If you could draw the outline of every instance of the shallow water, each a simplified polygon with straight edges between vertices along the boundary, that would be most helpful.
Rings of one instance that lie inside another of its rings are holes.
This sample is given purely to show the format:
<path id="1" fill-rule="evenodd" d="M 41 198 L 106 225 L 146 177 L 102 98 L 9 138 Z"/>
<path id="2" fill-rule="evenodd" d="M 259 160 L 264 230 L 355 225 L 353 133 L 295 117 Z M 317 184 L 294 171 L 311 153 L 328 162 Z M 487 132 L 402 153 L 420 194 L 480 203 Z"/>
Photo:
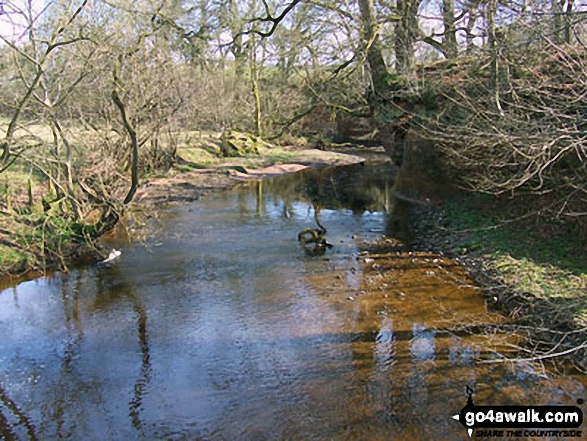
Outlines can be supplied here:
<path id="1" fill-rule="evenodd" d="M 466 404 L 465 386 L 475 387 L 477 404 L 572 404 L 586 396 L 580 377 L 546 378 L 532 365 L 477 364 L 477 360 L 494 360 L 510 339 L 447 331 L 456 324 L 484 324 L 502 320 L 487 310 L 482 297 L 459 267 L 440 255 L 389 251 L 369 256 L 359 256 L 360 245 L 383 234 L 409 238 L 409 211 L 392 199 L 393 172 L 386 164 L 307 172 L 242 186 L 163 213 L 145 244 L 129 244 L 113 237 L 109 245 L 122 249 L 122 256 L 111 266 L 93 265 L 25 282 L 0 292 L 0 427 L 6 439 L 338 440 L 462 440 L 469 438 L 461 424 L 450 418 Z M 304 250 L 296 240 L 298 232 L 314 225 L 314 206 L 320 206 L 320 218 L 334 247 L 319 256 Z"/>

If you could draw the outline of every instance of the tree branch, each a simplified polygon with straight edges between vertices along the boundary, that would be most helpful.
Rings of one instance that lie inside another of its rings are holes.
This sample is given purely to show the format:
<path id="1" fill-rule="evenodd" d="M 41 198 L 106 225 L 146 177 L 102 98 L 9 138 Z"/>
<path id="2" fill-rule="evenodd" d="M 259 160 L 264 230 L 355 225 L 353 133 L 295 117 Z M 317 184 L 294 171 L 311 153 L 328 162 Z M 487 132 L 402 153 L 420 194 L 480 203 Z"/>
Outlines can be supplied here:
<path id="1" fill-rule="evenodd" d="M 139 185 L 138 172 L 138 145 L 137 134 L 128 120 L 125 107 L 120 98 L 116 89 L 112 91 L 112 99 L 114 103 L 119 109 L 124 126 L 131 140 L 132 155 L 131 178 L 131 186 L 124 200 L 124 204 L 128 204 L 134 196 Z"/>
<path id="2" fill-rule="evenodd" d="M 282 12 L 279 16 L 273 17 L 270 12 L 266 1 L 263 2 L 265 7 L 266 15 L 265 17 L 256 17 L 248 20 L 246 24 L 259 23 L 272 23 L 271 28 L 266 32 L 261 31 L 255 28 L 243 31 L 236 35 L 233 39 L 233 41 L 239 36 L 248 35 L 254 33 L 264 38 L 271 36 L 275 31 L 280 22 L 286 17 L 288 13 L 294 9 L 296 5 L 300 3 L 303 0 L 293 0 Z"/>

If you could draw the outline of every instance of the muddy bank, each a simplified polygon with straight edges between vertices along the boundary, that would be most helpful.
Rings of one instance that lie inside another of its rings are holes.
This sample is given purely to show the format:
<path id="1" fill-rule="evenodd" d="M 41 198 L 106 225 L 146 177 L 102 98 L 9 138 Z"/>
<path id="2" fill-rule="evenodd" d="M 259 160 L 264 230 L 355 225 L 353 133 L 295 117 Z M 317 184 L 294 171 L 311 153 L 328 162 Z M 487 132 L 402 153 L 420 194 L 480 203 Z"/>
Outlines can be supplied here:
<path id="1" fill-rule="evenodd" d="M 587 354 L 585 324 L 577 319 L 576 311 L 569 310 L 575 305 L 561 302 L 557 299 L 540 297 L 531 292 L 522 290 L 505 282 L 498 269 L 493 254 L 492 243 L 475 243 L 471 240 L 469 231 L 456 229 L 449 208 L 455 201 L 450 201 L 443 205 L 416 205 L 412 207 L 413 225 L 413 234 L 409 249 L 416 251 L 430 251 L 452 259 L 464 268 L 482 293 L 490 309 L 501 312 L 508 320 L 502 328 L 504 332 L 515 332 L 526 337 L 527 341 L 523 348 L 528 351 L 517 356 L 523 359 L 554 363 L 569 361 L 582 371 L 587 370 Z"/>
<path id="2" fill-rule="evenodd" d="M 339 152 L 291 147 L 287 149 L 289 154 L 287 162 L 277 162 L 262 156 L 238 158 L 229 158 L 208 168 L 196 168 L 186 171 L 177 164 L 164 176 L 143 180 L 130 205 L 130 217 L 136 210 L 150 212 L 152 207 L 168 205 L 174 203 L 184 203 L 197 200 L 210 192 L 225 189 L 246 181 L 257 180 L 299 171 L 308 168 L 320 168 L 358 163 L 364 161 L 365 157 Z M 0 269 L 0 276 L 8 279 L 7 283 L 40 276 L 47 272 L 66 269 L 73 264 L 85 264 L 103 260 L 109 253 L 103 248 L 99 239 L 95 245 L 75 243 L 65 243 L 59 253 L 48 252 L 44 259 L 44 269 L 23 259 L 21 263 Z M 122 220 L 114 229 L 121 228 Z M 367 148 L 365 154 L 370 154 Z M 123 199 L 124 194 L 118 196 Z M 192 163 L 193 168 L 198 166 Z"/>
<path id="3" fill-rule="evenodd" d="M 312 149 L 295 150 L 295 156 L 285 163 L 263 164 L 263 158 L 229 158 L 225 161 L 212 167 L 183 172 L 172 170 L 168 176 L 149 180 L 141 185 L 135 196 L 133 205 L 155 205 L 182 202 L 188 202 L 200 199 L 205 193 L 231 187 L 242 182 L 267 178 L 300 171 L 307 168 L 322 168 L 332 166 L 347 165 L 362 162 L 365 158 L 358 155 Z"/>
<path id="4" fill-rule="evenodd" d="M 390 164 L 365 163 L 321 170 L 310 169 L 264 181 L 254 181 L 212 194 L 199 201 L 150 210 L 160 215 L 144 243 L 113 239 L 105 244 L 123 252 L 112 266 L 90 265 L 23 284 L 5 292 L 1 298 L 6 343 L 0 361 L 3 394 L 16 404 L 3 412 L 15 434 L 24 429 L 16 417 L 25 414 L 39 439 L 57 439 L 61 433 L 76 439 L 92 439 L 107 432 L 124 439 L 307 439 L 388 440 L 390 436 L 413 441 L 469 439 L 462 426 L 451 418 L 466 403 L 465 386 L 475 387 L 475 401 L 490 404 L 550 403 L 569 404 L 586 395 L 580 378 L 544 379 L 530 366 L 508 366 L 491 362 L 510 350 L 506 345 L 517 336 L 482 334 L 476 331 L 505 318 L 486 309 L 482 296 L 462 267 L 450 259 L 427 252 L 413 252 L 394 239 L 381 239 L 386 248 L 361 253 L 362 244 L 379 239 L 384 231 L 395 173 Z M 317 207 L 332 248 L 315 254 L 297 241 L 297 233 L 315 224 Z"/>

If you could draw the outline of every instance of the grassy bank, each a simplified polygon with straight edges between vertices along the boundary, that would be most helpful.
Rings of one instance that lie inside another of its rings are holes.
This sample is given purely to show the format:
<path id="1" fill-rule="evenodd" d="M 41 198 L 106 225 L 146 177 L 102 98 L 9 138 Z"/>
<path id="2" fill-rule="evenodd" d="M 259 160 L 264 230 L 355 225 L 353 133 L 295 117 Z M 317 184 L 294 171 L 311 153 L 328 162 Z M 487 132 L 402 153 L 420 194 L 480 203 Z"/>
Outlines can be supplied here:
<path id="1" fill-rule="evenodd" d="M 236 157 L 224 157 L 221 148 L 221 133 L 191 131 L 174 134 L 176 158 L 170 168 L 142 169 L 138 188 L 133 201 L 124 212 L 126 217 L 133 216 L 135 209 L 176 202 L 187 202 L 196 200 L 208 191 L 228 187 L 246 179 L 259 179 L 267 175 L 274 175 L 297 170 L 282 164 L 297 164 L 307 166 L 318 166 L 357 162 L 360 158 L 334 152 L 327 152 L 301 146 L 276 146 L 260 142 L 256 151 Z M 75 222 L 73 218 L 67 215 L 67 198 L 58 198 L 50 192 L 47 179 L 22 163 L 17 163 L 2 174 L 5 184 L 0 195 L 0 275 L 17 275 L 31 270 L 64 269 L 83 251 L 84 256 L 89 251 L 94 253 L 95 258 L 100 258 L 98 251 L 84 233 L 96 220 L 95 211 L 88 210 L 83 213 L 82 222 Z M 110 194 L 115 199 L 122 200 L 129 184 L 125 182 Z M 118 170 L 122 180 L 127 179 L 128 172 Z M 304 139 L 296 139 L 297 144 L 304 144 Z"/>
<path id="2" fill-rule="evenodd" d="M 532 197 L 504 198 L 500 199 L 485 195 L 466 194 L 447 201 L 440 209 L 424 208 L 421 212 L 422 222 L 417 229 L 418 245 L 435 248 L 456 258 L 466 266 L 481 286 L 489 301 L 508 314 L 515 329 L 528 335 L 529 341 L 524 358 L 546 360 L 569 356 L 580 368 L 587 369 L 587 351 L 584 346 L 587 339 L 587 244 L 580 224 L 559 221 L 550 217 L 542 217 L 539 208 L 545 202 Z"/>

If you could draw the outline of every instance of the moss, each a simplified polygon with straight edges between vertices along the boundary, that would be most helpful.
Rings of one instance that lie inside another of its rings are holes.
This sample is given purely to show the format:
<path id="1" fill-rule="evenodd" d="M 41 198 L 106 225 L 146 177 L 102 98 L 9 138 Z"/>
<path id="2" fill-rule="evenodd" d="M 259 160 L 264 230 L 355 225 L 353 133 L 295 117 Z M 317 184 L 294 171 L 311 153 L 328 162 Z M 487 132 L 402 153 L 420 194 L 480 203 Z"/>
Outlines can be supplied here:
<path id="1" fill-rule="evenodd" d="M 462 247 L 466 248 L 472 244 L 478 244 L 478 248 L 483 248 L 484 252 L 492 256 L 510 255 L 515 259 L 529 259 L 540 265 L 554 266 L 575 274 L 585 274 L 587 271 L 584 245 L 568 226 L 562 222 L 555 222 L 547 218 L 542 218 L 533 213 L 534 207 L 531 202 L 522 198 L 504 201 L 500 201 L 489 195 L 467 195 L 446 205 L 447 220 L 453 230 L 466 232 L 462 236 Z"/>
<path id="2" fill-rule="evenodd" d="M 0 274 L 5 274 L 21 272 L 30 267 L 29 263 L 34 260 L 30 254 L 23 251 L 17 251 L 12 248 L 6 246 L 0 245 Z"/>
<path id="3" fill-rule="evenodd" d="M 519 324 L 525 327 L 523 332 L 529 339 L 529 344 L 538 343 L 544 348 L 553 352 L 568 350 L 574 363 L 587 370 L 587 354 L 581 351 L 575 353 L 576 348 L 585 341 L 585 333 L 581 330 L 587 326 L 587 265 L 585 239 L 566 223 L 550 221 L 540 215 L 539 202 L 526 196 L 503 200 L 486 195 L 472 194 L 462 194 L 444 202 L 440 211 L 432 208 L 418 210 L 420 220 L 415 228 L 417 234 L 414 245 L 425 250 L 435 249 L 456 257 L 471 272 L 490 302 L 510 315 L 512 325 Z M 560 340 L 562 335 L 568 335 L 564 343 Z"/>
<path id="4" fill-rule="evenodd" d="M 12 232 L 7 240 L 12 246 L 0 245 L 0 273 L 18 273 L 46 265 L 51 266 L 55 260 L 59 265 L 63 263 L 61 259 L 64 249 L 84 243 L 86 237 L 91 237 L 94 226 L 73 222 L 65 217 L 56 216 L 33 209 L 16 215 L 11 219 L 3 219 L 4 224 L 0 226 L 2 230 Z"/>
<path id="5" fill-rule="evenodd" d="M 490 284 L 502 287 L 506 299 L 512 298 L 512 294 L 526 299 L 531 306 L 532 299 L 539 299 L 549 306 L 544 308 L 554 314 L 555 309 L 564 319 L 563 323 L 553 323 L 552 327 L 562 326 L 566 323 L 582 323 L 586 318 L 584 313 L 587 309 L 587 260 L 585 254 L 586 248 L 580 237 L 563 222 L 555 223 L 534 213 L 536 201 L 525 198 L 517 198 L 510 200 L 500 200 L 487 195 L 466 195 L 448 202 L 443 211 L 443 222 L 449 237 L 450 251 L 457 254 L 466 255 L 468 259 L 481 260 L 485 269 L 491 276 Z M 538 319 L 547 321 L 546 316 Z"/>

